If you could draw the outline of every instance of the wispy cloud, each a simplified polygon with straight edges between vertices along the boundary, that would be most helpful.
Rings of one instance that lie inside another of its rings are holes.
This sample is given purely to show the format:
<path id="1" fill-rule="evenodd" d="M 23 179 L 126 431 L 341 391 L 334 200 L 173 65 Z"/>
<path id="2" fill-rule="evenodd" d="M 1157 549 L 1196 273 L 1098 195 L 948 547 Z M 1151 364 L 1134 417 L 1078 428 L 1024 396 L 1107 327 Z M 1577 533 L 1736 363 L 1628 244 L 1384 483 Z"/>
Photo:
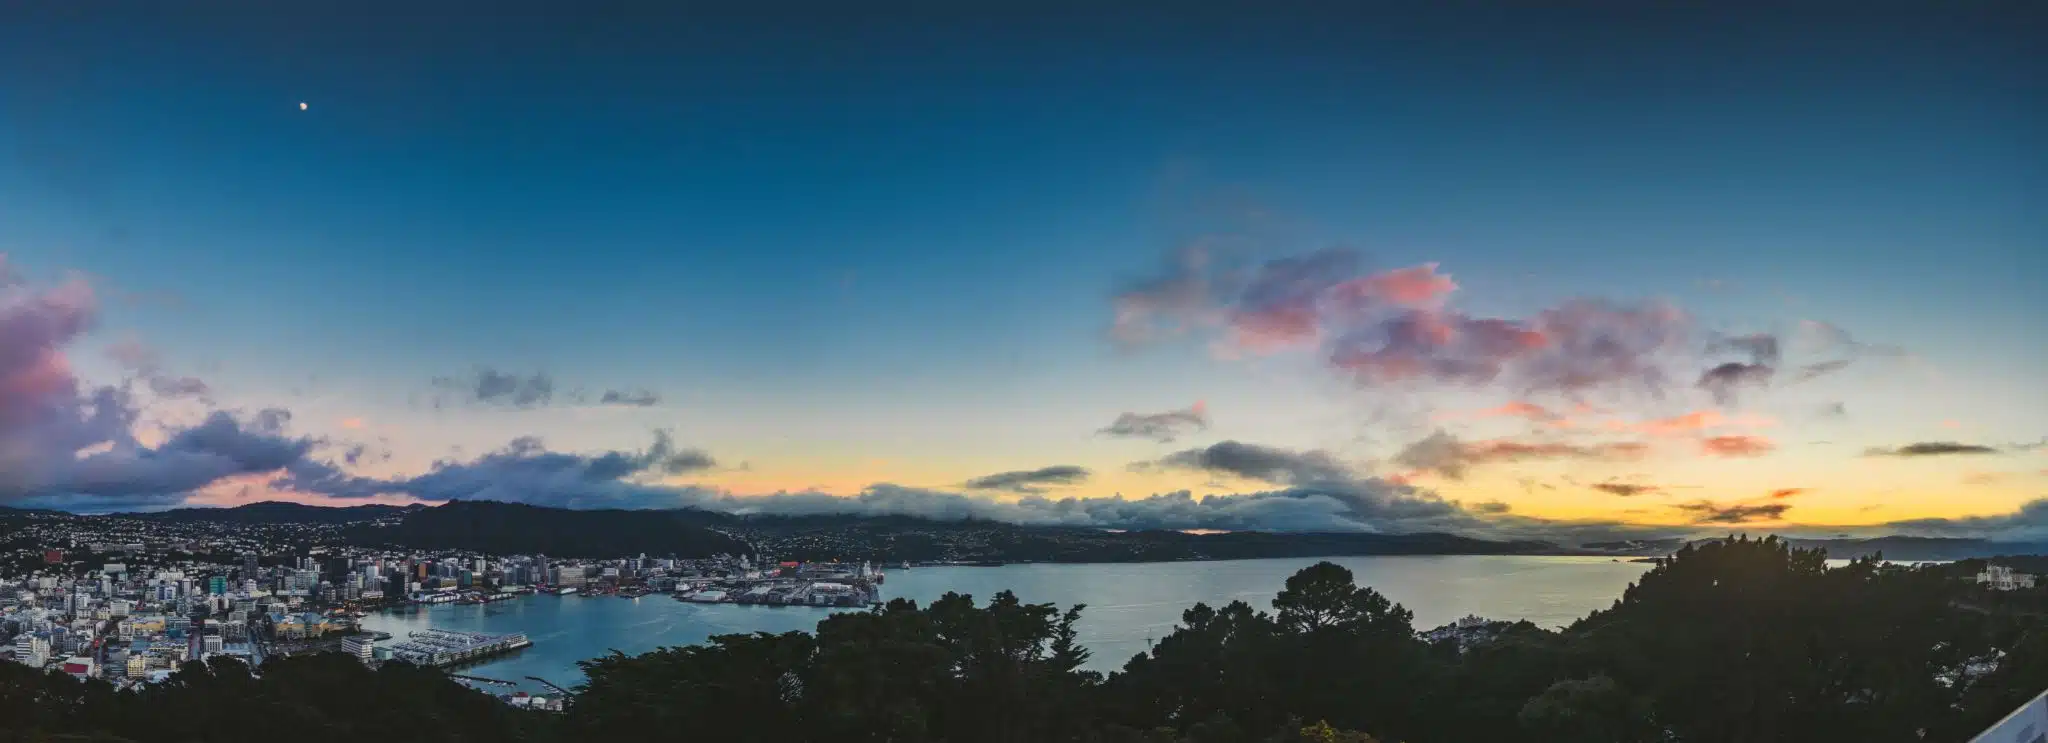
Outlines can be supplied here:
<path id="1" fill-rule="evenodd" d="M 1555 441 L 1527 441 L 1512 439 L 1465 441 L 1445 431 L 1438 432 L 1407 445 L 1392 459 L 1395 463 L 1412 470 L 1432 472 L 1451 479 L 1460 479 L 1472 468 L 1494 463 L 1565 459 L 1619 461 L 1639 458 L 1648 452 L 1647 444 L 1632 441 L 1583 444 Z"/>
<path id="2" fill-rule="evenodd" d="M 1084 483 L 1092 473 L 1084 467 L 1070 465 L 1055 465 L 1032 470 L 1008 471 L 970 479 L 963 486 L 972 490 L 1001 490 L 1022 493 L 1040 493 L 1048 486 L 1066 486 Z"/>
<path id="3" fill-rule="evenodd" d="M 1610 481 L 1589 484 L 1588 487 L 1598 491 L 1617 496 L 1626 497 L 1662 492 L 1661 487 L 1651 484 Z"/>
<path id="4" fill-rule="evenodd" d="M 1741 435 L 1722 435 L 1705 438 L 1700 441 L 1701 452 L 1709 456 L 1728 458 L 1745 458 L 1762 456 L 1770 453 L 1776 449 L 1776 444 L 1766 437 Z"/>
<path id="5" fill-rule="evenodd" d="M 1108 426 L 1098 430 L 1099 434 L 1116 437 L 1147 439 L 1163 443 L 1169 443 L 1190 432 L 1207 429 L 1210 421 L 1205 403 L 1199 401 L 1187 409 L 1145 414 L 1129 412 L 1122 413 Z"/>
<path id="6" fill-rule="evenodd" d="M 661 402 L 661 397 L 656 393 L 646 390 L 605 390 L 599 400 L 599 404 L 638 407 L 649 407 L 657 405 Z"/>
<path id="7" fill-rule="evenodd" d="M 1768 495 L 1771 499 L 1784 499 L 1812 491 L 1808 488 L 1779 488 L 1771 491 Z"/>
<path id="8" fill-rule="evenodd" d="M 1778 521 L 1793 507 L 1789 504 L 1778 503 L 1722 505 L 1703 500 L 1689 503 L 1677 504 L 1672 507 L 1689 516 L 1694 524 L 1738 524 L 1762 521 Z"/>
<path id="9" fill-rule="evenodd" d="M 548 405 L 554 400 L 556 387 L 553 377 L 543 372 L 536 372 L 525 375 L 505 372 L 489 367 L 478 367 L 467 377 L 438 377 L 433 380 L 433 386 L 457 395 L 456 401 L 504 408 L 525 409 Z"/>
<path id="10" fill-rule="evenodd" d="M 1865 450 L 1864 456 L 1909 458 L 1968 455 L 1987 455 L 1999 453 L 1998 448 L 1982 445 L 1961 443 L 1952 441 L 1929 441 L 1912 443 L 1895 447 L 1874 447 Z"/>

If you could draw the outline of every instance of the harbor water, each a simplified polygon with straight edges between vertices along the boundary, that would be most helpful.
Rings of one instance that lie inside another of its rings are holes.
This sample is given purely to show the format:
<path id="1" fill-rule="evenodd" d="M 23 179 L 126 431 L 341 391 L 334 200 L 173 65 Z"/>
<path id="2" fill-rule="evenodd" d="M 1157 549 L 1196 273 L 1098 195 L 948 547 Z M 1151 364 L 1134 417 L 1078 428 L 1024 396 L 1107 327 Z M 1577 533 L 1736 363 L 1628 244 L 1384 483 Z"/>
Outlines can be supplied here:
<path id="1" fill-rule="evenodd" d="M 525 633 L 533 646 L 458 670 L 462 674 L 516 682 L 523 691 L 545 693 L 529 676 L 568 686 L 583 681 L 576 662 L 616 650 L 632 655 L 664 646 L 695 644 L 717 634 L 812 630 L 828 609 L 678 602 L 664 593 L 635 598 L 538 595 L 494 603 L 418 606 L 375 613 L 361 621 L 365 628 L 404 638 L 410 631 L 428 628 L 494 634 Z M 1218 605 L 1241 599 L 1263 611 L 1289 575 L 1317 560 L 1306 558 L 1226 561 L 1117 564 L 1034 564 L 993 567 L 925 567 L 888 571 L 881 598 L 908 598 L 925 603 L 950 591 L 969 594 L 982 603 L 999 591 L 1010 590 L 1029 603 L 1086 604 L 1079 627 L 1081 640 L 1093 652 L 1089 667 L 1110 672 L 1172 630 L 1184 609 L 1200 601 Z M 1505 620 L 1526 619 L 1546 627 L 1559 627 L 1610 604 L 1651 565 L 1598 557 L 1458 556 L 1332 558 L 1353 572 L 1360 584 L 1372 587 L 1414 612 L 1416 629 L 1428 629 L 1470 614 Z"/>

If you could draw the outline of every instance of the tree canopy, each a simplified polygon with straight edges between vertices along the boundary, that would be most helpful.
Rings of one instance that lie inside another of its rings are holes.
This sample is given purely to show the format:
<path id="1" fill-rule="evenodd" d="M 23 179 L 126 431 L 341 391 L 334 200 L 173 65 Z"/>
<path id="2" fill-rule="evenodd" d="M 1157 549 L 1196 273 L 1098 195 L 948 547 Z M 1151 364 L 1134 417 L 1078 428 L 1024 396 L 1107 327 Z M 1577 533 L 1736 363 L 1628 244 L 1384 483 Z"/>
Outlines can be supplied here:
<path id="1" fill-rule="evenodd" d="M 337 655 L 283 658 L 254 673 L 232 661 L 188 664 L 168 681 L 133 693 L 0 663 L 0 740 L 253 740 L 257 739 L 571 741 L 579 740 L 1173 743 L 1452 743 L 1499 740 L 1576 743 L 1966 740 L 2048 686 L 2048 629 L 2039 615 L 1990 601 L 1954 567 L 1891 567 L 1871 558 L 1829 570 L 1820 554 L 1777 541 L 1737 539 L 1686 548 L 1646 573 L 1612 605 L 1558 631 L 1507 621 L 1475 626 L 1471 638 L 1430 641 L 1415 633 L 1410 612 L 1326 561 L 1289 578 L 1265 611 L 1244 602 L 1189 607 L 1174 631 L 1106 676 L 1089 670 L 1074 627 L 1085 608 L 1032 604 L 1005 592 L 982 604 L 955 593 L 923 606 L 902 599 L 866 612 L 831 615 L 811 633 L 725 635 L 698 645 L 586 660 L 586 680 L 563 715 L 514 710 L 432 671 L 395 663 L 373 671 Z"/>

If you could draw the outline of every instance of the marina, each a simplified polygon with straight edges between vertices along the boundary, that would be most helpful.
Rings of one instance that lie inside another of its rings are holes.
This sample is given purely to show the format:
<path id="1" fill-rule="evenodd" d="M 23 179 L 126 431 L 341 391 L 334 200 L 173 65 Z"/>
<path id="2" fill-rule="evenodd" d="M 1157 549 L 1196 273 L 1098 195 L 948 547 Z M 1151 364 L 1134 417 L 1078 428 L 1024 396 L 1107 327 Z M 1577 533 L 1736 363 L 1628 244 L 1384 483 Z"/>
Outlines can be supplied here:
<path id="1" fill-rule="evenodd" d="M 424 666 L 441 667 L 478 660 L 527 647 L 532 644 L 523 632 L 499 635 L 429 628 L 409 632 L 407 641 L 389 648 L 390 658 Z"/>
<path id="2" fill-rule="evenodd" d="M 678 582 L 672 594 L 676 600 L 694 603 L 726 603 L 780 607 L 858 608 L 878 604 L 884 574 L 871 564 L 807 563 L 786 562 L 769 571 L 748 569 L 738 574 L 724 577 L 691 579 Z"/>

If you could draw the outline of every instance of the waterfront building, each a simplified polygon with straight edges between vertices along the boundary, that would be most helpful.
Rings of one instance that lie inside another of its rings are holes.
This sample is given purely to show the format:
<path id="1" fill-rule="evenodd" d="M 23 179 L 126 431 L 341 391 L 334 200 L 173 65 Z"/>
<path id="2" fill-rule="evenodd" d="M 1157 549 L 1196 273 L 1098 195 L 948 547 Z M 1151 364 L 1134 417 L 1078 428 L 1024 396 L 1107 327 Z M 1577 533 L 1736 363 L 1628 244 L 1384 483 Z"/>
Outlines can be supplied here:
<path id="1" fill-rule="evenodd" d="M 341 646 L 342 652 L 353 657 L 366 664 L 373 659 L 374 642 L 368 636 L 357 635 L 343 638 Z"/>

